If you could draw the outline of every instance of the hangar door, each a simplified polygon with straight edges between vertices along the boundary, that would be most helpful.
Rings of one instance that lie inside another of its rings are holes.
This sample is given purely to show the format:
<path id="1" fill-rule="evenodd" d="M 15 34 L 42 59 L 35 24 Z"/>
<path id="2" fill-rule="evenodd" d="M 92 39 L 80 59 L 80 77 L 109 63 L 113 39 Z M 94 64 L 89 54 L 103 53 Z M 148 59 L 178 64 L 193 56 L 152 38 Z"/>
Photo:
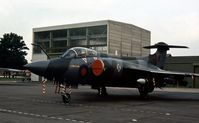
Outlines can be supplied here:
<path id="1" fill-rule="evenodd" d="M 195 77 L 194 82 L 194 86 L 195 88 L 199 88 L 199 77 Z M 199 65 L 195 66 L 194 67 L 194 73 L 199 73 Z"/>

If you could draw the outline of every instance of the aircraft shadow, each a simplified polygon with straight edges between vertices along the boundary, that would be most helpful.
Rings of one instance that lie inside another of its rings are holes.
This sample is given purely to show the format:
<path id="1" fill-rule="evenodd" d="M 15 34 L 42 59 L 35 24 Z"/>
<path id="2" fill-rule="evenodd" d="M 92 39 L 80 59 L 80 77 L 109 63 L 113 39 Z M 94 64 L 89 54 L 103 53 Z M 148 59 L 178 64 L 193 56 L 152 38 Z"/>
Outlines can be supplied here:
<path id="1" fill-rule="evenodd" d="M 129 94 L 115 94 L 111 93 L 106 96 L 98 96 L 97 93 L 92 92 L 82 92 L 77 94 L 78 96 L 78 98 L 75 98 L 79 101 L 88 102 L 106 102 L 110 103 L 119 102 L 152 102 L 156 101 L 165 102 L 171 102 L 176 101 L 174 102 L 181 101 L 199 101 L 199 94 L 197 93 L 179 93 L 175 92 L 157 93 L 158 92 L 149 94 L 146 98 L 142 98 L 138 95 L 140 94 L 136 92 Z"/>

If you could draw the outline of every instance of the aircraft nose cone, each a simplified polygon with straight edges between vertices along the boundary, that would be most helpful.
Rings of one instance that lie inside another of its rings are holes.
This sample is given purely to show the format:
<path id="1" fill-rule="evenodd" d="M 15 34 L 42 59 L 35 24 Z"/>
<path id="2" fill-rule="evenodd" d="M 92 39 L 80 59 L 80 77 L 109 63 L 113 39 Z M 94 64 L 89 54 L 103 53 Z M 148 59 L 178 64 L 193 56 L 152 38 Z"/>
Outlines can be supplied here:
<path id="1" fill-rule="evenodd" d="M 38 75 L 43 76 L 45 75 L 47 67 L 48 67 L 50 61 L 37 61 L 39 62 L 35 62 L 28 64 L 27 64 L 23 67 L 34 73 Z"/>

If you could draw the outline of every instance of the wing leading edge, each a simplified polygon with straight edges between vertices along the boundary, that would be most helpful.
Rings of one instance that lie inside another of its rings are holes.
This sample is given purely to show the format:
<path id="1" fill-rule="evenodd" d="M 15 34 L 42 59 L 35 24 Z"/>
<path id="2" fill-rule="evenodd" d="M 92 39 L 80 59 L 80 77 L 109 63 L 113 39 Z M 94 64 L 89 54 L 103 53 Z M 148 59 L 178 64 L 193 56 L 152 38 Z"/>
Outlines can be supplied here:
<path id="1" fill-rule="evenodd" d="M 130 63 L 132 64 L 128 66 L 130 70 L 131 69 L 135 71 L 140 71 L 149 73 L 154 74 L 159 74 L 167 76 L 174 75 L 172 76 L 177 76 L 192 77 L 199 77 L 199 74 L 197 73 L 180 72 L 173 71 L 169 71 L 163 70 L 155 66 L 151 65 L 149 66 L 145 66 L 138 64 Z"/>

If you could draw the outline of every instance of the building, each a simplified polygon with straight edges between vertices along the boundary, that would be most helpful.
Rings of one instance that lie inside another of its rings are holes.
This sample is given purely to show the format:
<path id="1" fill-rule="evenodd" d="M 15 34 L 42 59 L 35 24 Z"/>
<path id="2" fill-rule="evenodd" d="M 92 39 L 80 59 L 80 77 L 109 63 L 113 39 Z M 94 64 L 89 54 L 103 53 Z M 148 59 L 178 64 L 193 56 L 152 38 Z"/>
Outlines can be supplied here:
<path id="1" fill-rule="evenodd" d="M 33 42 L 39 44 L 41 44 L 51 56 L 56 56 L 61 54 L 71 47 L 79 46 L 91 48 L 96 50 L 100 52 L 108 53 L 109 54 L 115 54 L 123 56 L 145 56 L 149 54 L 149 49 L 144 49 L 141 47 L 148 45 L 150 45 L 150 31 L 147 30 L 136 26 L 131 24 L 123 23 L 110 20 L 106 20 L 102 21 L 98 21 L 82 23 L 74 24 L 62 25 L 45 27 L 37 28 L 33 28 Z M 41 53 L 41 51 L 38 47 L 34 47 L 33 50 L 33 55 Z"/>
<path id="2" fill-rule="evenodd" d="M 115 21 L 109 20 L 105 20 L 99 21 L 71 24 L 54 26 L 43 27 L 39 28 L 33 28 L 33 43 L 40 44 L 46 51 L 51 57 L 56 57 L 62 54 L 68 49 L 72 47 L 86 47 L 94 49 L 100 52 L 106 53 L 111 55 L 126 56 L 146 56 L 150 53 L 149 49 L 141 48 L 144 46 L 150 45 L 150 31 L 147 30 L 134 25 Z M 33 52 L 32 61 L 41 60 L 41 57 L 46 58 L 42 52 L 39 47 L 33 46 Z M 32 78 L 34 80 L 38 80 L 33 78 Z"/>
<path id="3" fill-rule="evenodd" d="M 165 69 L 167 70 L 174 71 L 186 72 L 195 73 L 199 73 L 199 56 L 180 56 L 176 57 L 168 57 L 166 63 Z M 192 78 L 190 77 L 185 77 L 185 79 L 188 83 L 187 87 L 199 88 L 199 77 Z"/>

